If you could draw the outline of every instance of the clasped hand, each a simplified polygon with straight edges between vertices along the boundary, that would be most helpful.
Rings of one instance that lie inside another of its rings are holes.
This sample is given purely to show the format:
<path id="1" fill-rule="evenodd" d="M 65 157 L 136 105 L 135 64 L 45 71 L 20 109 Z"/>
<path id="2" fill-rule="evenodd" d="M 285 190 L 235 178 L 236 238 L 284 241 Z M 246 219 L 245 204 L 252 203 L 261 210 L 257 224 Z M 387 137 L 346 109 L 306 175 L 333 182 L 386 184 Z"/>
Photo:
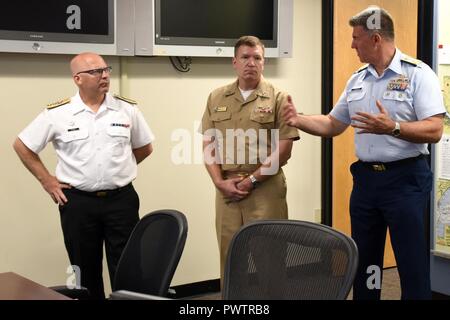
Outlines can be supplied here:
<path id="1" fill-rule="evenodd" d="M 251 193 L 252 185 L 249 179 L 241 177 L 234 178 L 223 180 L 216 186 L 224 196 L 224 197 L 230 201 L 235 202 L 240 201 L 247 197 Z"/>

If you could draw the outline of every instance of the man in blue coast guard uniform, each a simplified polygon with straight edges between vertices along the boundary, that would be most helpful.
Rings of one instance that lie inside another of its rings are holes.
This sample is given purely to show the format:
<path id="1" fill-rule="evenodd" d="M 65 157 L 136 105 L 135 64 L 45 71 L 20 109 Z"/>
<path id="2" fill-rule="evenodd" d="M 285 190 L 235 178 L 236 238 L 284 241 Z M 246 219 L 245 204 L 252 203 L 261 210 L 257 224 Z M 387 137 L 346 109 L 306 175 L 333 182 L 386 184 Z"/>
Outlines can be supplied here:
<path id="1" fill-rule="evenodd" d="M 151 154 L 154 136 L 134 101 L 108 93 L 111 69 L 99 55 L 92 53 L 84 53 L 75 57 L 71 62 L 72 78 L 80 90 L 74 97 L 52 104 L 45 110 L 20 133 L 14 144 L 14 148 L 24 164 L 39 181 L 55 202 L 59 204 L 64 240 L 71 264 L 79 267 L 81 272 L 81 285 L 88 288 L 93 298 L 102 299 L 104 295 L 102 268 L 103 242 L 105 246 L 110 277 L 112 283 L 119 258 L 132 230 L 139 219 L 139 198 L 131 183 L 136 177 L 138 164 Z M 54 146 L 58 159 L 55 176 L 50 174 L 38 155 L 50 141 Z"/>
<path id="2" fill-rule="evenodd" d="M 387 226 L 389 228 L 400 277 L 403 299 L 431 299 L 429 264 L 427 252 L 424 214 L 432 186 L 432 175 L 426 159 L 428 154 L 427 143 L 437 143 L 442 136 L 445 108 L 438 78 L 426 64 L 405 55 L 395 46 L 393 20 L 386 11 L 377 7 L 369 7 L 348 21 L 353 29 L 352 48 L 356 50 L 361 62 L 368 64 L 353 74 L 335 107 L 328 115 L 305 116 L 297 113 L 291 99 L 285 107 L 284 116 L 288 124 L 311 134 L 326 137 L 334 137 L 345 131 L 348 126 L 355 128 L 355 138 L 356 154 L 359 160 L 351 165 L 354 184 L 350 202 L 352 236 L 359 249 L 359 267 L 354 284 L 353 299 L 380 299 L 380 289 L 369 288 L 367 279 L 373 274 L 368 272 L 370 266 L 377 266 L 382 270 Z"/>

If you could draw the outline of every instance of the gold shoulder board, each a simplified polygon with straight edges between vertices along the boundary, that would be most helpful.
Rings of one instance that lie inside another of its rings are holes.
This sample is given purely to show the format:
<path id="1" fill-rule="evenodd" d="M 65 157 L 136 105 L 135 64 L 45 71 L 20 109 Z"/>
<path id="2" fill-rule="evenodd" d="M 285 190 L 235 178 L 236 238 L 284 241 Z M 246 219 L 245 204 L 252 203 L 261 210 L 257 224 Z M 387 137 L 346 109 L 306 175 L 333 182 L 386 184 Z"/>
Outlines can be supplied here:
<path id="1" fill-rule="evenodd" d="M 47 109 L 50 110 L 61 106 L 66 104 L 70 103 L 71 99 L 70 98 L 66 98 L 66 99 L 61 100 L 47 105 Z"/>
<path id="2" fill-rule="evenodd" d="M 422 63 L 422 61 L 417 59 L 415 59 L 409 56 L 405 55 L 403 55 L 401 59 L 401 61 L 402 61 L 417 67 L 418 66 Z"/>
<path id="3" fill-rule="evenodd" d="M 126 102 L 131 104 L 136 105 L 137 103 L 137 101 L 131 99 L 115 94 L 114 96 L 115 98 Z"/>

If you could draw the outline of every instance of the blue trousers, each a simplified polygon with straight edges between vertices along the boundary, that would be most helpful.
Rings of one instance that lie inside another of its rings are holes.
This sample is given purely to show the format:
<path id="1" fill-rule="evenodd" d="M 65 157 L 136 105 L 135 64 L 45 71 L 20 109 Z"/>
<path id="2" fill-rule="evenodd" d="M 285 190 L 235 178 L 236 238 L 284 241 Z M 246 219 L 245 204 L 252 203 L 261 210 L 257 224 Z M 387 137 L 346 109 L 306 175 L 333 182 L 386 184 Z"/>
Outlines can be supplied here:
<path id="1" fill-rule="evenodd" d="M 350 169 L 352 173 L 354 184 L 350 202 L 350 206 L 352 237 L 356 242 L 359 252 L 359 265 L 353 288 L 353 296 L 355 300 L 380 300 L 381 288 L 372 288 L 368 285 L 368 281 L 373 284 L 369 267 L 378 266 L 382 276 L 385 241 L 387 228 L 389 228 L 390 235 L 399 273 L 402 292 L 402 299 L 431 299 L 430 278 L 430 271 L 424 220 L 426 208 L 432 186 L 432 174 L 425 158 L 420 157 L 383 164 L 367 163 L 359 161 L 352 164 Z"/>

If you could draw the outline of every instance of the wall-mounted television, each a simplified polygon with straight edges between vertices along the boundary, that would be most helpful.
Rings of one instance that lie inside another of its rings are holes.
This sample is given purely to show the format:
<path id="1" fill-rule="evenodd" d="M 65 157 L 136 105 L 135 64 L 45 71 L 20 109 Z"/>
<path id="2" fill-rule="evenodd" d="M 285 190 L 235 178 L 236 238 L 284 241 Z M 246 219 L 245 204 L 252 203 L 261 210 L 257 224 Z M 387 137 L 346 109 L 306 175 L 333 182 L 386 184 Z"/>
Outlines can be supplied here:
<path id="1" fill-rule="evenodd" d="M 13 0 L 11 1 L 3 1 L 0 5 L 0 51 L 7 52 L 60 53 L 74 54 L 85 51 L 92 51 L 107 55 L 134 55 L 134 0 Z"/>
<path id="2" fill-rule="evenodd" d="M 234 44 L 241 35 L 256 35 L 264 42 L 266 49 L 265 53 L 267 57 L 292 57 L 293 0 L 136 0 L 136 31 L 136 42 L 135 51 L 136 55 L 177 56 L 193 56 L 230 57 L 234 55 Z"/>

